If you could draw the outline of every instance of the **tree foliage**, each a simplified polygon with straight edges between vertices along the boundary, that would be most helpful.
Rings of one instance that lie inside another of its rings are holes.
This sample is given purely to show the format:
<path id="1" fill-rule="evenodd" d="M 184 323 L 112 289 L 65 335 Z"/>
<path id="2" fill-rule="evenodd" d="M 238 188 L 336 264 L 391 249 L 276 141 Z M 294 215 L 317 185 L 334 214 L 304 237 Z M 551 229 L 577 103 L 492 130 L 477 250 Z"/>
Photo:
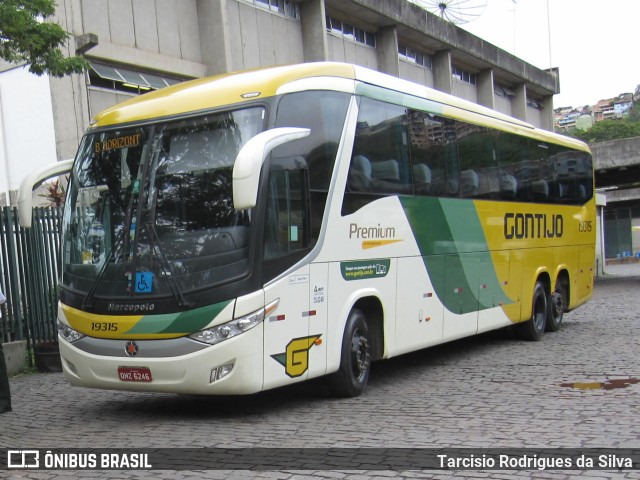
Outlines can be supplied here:
<path id="1" fill-rule="evenodd" d="M 624 119 L 620 120 L 604 120 L 597 122 L 588 130 L 576 130 L 571 132 L 572 136 L 580 139 L 588 143 L 594 143 L 631 137 L 640 136 L 640 122 L 629 119 Z"/>
<path id="2" fill-rule="evenodd" d="M 627 121 L 632 122 L 640 122 L 640 102 L 636 102 L 633 106 L 629 112 L 628 116 L 626 118 Z"/>
<path id="3" fill-rule="evenodd" d="M 55 0 L 0 0 L 0 58 L 10 63 L 16 64 L 29 63 L 29 71 L 37 75 L 48 74 L 56 77 L 60 77 L 73 73 L 80 73 L 89 65 L 84 58 L 77 56 L 65 57 L 61 49 L 70 36 L 60 25 L 49 21 L 55 12 Z"/>

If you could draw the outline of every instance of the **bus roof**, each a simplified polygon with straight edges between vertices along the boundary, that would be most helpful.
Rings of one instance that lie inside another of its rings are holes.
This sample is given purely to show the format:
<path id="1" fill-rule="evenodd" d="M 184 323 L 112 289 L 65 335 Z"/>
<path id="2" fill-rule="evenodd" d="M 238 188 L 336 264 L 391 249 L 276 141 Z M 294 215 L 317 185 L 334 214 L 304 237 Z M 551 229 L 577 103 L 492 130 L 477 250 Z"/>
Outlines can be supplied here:
<path id="1" fill-rule="evenodd" d="M 208 110 L 272 96 L 286 92 L 304 90 L 338 90 L 356 94 L 358 82 L 397 93 L 403 96 L 429 100 L 443 106 L 443 112 L 436 112 L 462 120 L 474 121 L 489 127 L 520 133 L 538 139 L 566 145 L 581 150 L 588 151 L 588 146 L 577 140 L 536 128 L 528 123 L 480 105 L 440 91 L 363 67 L 345 63 L 331 62 L 315 62 L 273 67 L 223 74 L 185 82 L 139 96 L 113 106 L 97 114 L 90 127 L 95 128 L 126 124 Z M 326 81 L 332 78 L 335 82 Z"/>
<path id="2" fill-rule="evenodd" d="M 210 109 L 276 95 L 278 88 L 287 83 L 307 78 L 318 77 L 337 77 L 354 79 L 354 66 L 346 64 L 324 62 L 275 67 L 223 74 L 185 82 L 144 94 L 113 106 L 96 115 L 92 127 L 99 127 L 141 121 Z"/>

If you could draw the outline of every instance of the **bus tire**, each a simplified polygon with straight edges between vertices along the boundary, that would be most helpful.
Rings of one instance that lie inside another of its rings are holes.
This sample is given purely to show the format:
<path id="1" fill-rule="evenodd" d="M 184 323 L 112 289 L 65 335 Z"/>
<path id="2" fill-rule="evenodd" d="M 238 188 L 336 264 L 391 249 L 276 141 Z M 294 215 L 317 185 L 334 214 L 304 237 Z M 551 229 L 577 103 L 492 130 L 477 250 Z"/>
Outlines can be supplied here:
<path id="1" fill-rule="evenodd" d="M 363 312 L 357 309 L 353 309 L 348 317 L 342 341 L 340 369 L 328 377 L 328 385 L 333 394 L 340 397 L 355 397 L 362 394 L 368 381 L 371 363 L 371 351 L 368 327 Z"/>
<path id="2" fill-rule="evenodd" d="M 548 300 L 548 312 L 546 324 L 546 331 L 555 332 L 559 331 L 562 325 L 565 301 L 565 289 L 564 289 L 560 279 L 556 280 L 556 288 L 551 294 Z"/>
<path id="3" fill-rule="evenodd" d="M 547 294 L 544 286 L 541 281 L 537 281 L 533 291 L 532 302 L 532 311 L 531 318 L 524 322 L 517 324 L 517 330 L 520 338 L 530 341 L 540 341 L 545 330 L 548 315 Z"/>

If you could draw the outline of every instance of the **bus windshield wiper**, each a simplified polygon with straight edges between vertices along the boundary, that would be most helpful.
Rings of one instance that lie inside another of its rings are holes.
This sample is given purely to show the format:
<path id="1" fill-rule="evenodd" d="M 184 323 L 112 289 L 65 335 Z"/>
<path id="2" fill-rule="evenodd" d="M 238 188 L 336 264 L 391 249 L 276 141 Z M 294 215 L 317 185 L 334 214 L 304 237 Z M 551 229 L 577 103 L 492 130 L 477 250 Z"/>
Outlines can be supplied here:
<path id="1" fill-rule="evenodd" d="M 82 305 L 82 309 L 85 310 L 93 306 L 93 299 L 95 292 L 107 269 L 108 265 L 115 256 L 115 253 L 123 246 L 124 232 L 124 228 L 122 228 L 116 237 L 115 244 L 106 257 L 105 260 L 84 299 Z"/>
<path id="2" fill-rule="evenodd" d="M 174 277 L 174 272 L 162 248 L 160 240 L 152 221 L 150 221 L 151 216 L 147 215 L 148 218 L 145 222 L 145 226 L 149 232 L 149 239 L 152 250 L 156 252 L 163 274 L 167 281 L 172 294 L 179 306 L 185 308 L 190 307 L 193 305 L 186 300 L 182 291 Z"/>

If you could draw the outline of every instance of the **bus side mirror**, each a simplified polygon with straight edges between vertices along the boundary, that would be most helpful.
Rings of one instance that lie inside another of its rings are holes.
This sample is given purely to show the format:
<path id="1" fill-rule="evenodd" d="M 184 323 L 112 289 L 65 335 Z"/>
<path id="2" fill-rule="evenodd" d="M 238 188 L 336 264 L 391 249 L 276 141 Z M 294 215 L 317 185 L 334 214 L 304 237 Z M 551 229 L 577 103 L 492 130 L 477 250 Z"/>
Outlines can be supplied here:
<path id="1" fill-rule="evenodd" d="M 21 181 L 18 192 L 18 208 L 19 222 L 23 228 L 31 228 L 32 219 L 33 189 L 40 185 L 41 183 L 50 178 L 68 173 L 72 170 L 73 159 L 56 162 L 40 169 L 29 174 Z"/>
<path id="2" fill-rule="evenodd" d="M 278 146 L 302 138 L 307 137 L 310 133 L 310 129 L 303 128 L 283 127 L 265 131 L 250 139 L 241 149 L 236 158 L 233 170 L 233 205 L 236 210 L 242 210 L 255 207 L 257 202 L 258 184 L 262 166 L 269 153 Z"/>

